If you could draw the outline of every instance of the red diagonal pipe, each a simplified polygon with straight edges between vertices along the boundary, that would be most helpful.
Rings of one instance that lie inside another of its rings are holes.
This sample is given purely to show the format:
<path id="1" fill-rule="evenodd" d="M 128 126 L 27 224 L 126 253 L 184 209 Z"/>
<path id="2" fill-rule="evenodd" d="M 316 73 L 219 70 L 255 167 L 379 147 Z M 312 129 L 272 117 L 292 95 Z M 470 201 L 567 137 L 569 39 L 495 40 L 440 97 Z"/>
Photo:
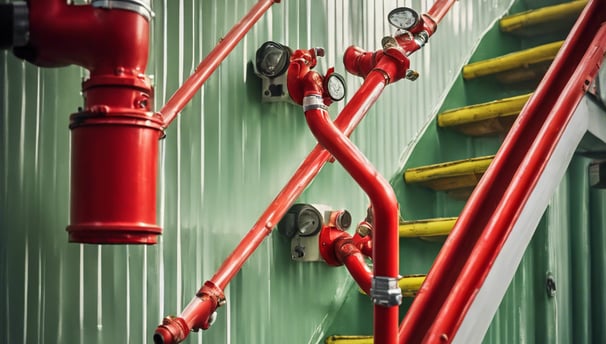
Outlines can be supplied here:
<path id="1" fill-rule="evenodd" d="M 319 143 L 314 148 L 301 164 L 287 183 L 249 231 L 208 282 L 222 290 L 227 286 L 243 265 L 283 216 L 289 208 L 311 182 L 331 156 Z M 388 83 L 397 81 L 395 74 L 402 77 L 409 65 L 402 71 L 398 62 L 390 58 L 383 58 L 383 67 L 368 72 L 362 85 L 347 104 L 334 122 L 335 127 L 346 137 L 350 135 L 364 117 L 370 108 L 376 101 Z M 205 324 L 216 309 L 215 302 L 209 306 L 209 302 L 203 287 L 190 304 L 189 311 L 176 318 L 171 318 L 157 328 L 154 337 L 157 343 L 178 343 L 170 337 L 170 333 L 178 332 L 182 323 L 187 323 L 190 329 L 200 329 Z M 433 12 L 446 12 L 453 4 L 455 0 L 443 0 L 432 7 Z M 432 29 L 427 31 L 430 36 L 435 32 L 435 25 L 438 20 L 434 20 L 430 25 Z M 420 46 L 411 46 L 410 50 L 403 52 L 407 55 L 415 51 Z M 373 63 L 377 63 L 380 59 L 375 59 Z"/>
<path id="2" fill-rule="evenodd" d="M 250 29 L 274 3 L 280 3 L 281 0 L 259 0 L 249 11 L 221 40 L 198 66 L 195 71 L 173 95 L 167 102 L 159 112 L 164 119 L 165 127 L 168 127 L 178 114 L 187 104 L 221 63 Z"/>
<path id="3" fill-rule="evenodd" d="M 219 268 L 209 282 L 221 289 L 225 288 L 249 258 L 284 215 L 289 208 L 308 186 L 331 156 L 319 143 L 314 148 L 298 168 L 291 178 L 257 221 Z M 364 94 L 364 97 L 354 97 L 345 107 L 342 113 L 335 121 L 335 125 L 347 136 L 351 134 L 384 89 L 386 82 L 382 74 L 377 72 L 369 75 L 357 93 Z M 194 305 L 197 309 L 182 313 L 179 317 L 165 319 L 164 323 L 157 328 L 154 337 L 155 343 L 176 343 L 180 342 L 171 337 L 171 333 L 179 333 L 183 323 L 188 324 L 189 329 L 200 329 L 215 311 L 217 302 L 213 302 L 210 306 L 207 298 L 202 298 L 205 293 L 202 289 L 191 301 L 189 305 Z"/>

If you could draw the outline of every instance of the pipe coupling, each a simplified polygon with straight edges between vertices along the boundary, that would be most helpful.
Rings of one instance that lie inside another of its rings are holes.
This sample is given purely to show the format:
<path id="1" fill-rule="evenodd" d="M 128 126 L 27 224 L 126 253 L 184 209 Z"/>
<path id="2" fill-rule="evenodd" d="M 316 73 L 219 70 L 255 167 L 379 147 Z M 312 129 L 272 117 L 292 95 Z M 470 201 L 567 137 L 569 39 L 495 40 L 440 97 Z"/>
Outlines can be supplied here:
<path id="1" fill-rule="evenodd" d="M 429 33 L 426 31 L 422 31 L 417 34 L 414 37 L 415 42 L 420 46 L 418 47 L 422 47 L 428 42 L 429 38 Z"/>
<path id="2" fill-rule="evenodd" d="M 149 21 L 155 15 L 151 8 L 151 0 L 92 0 L 91 6 L 98 8 L 115 9 L 120 9 L 135 12 L 145 17 Z"/>
<path id="3" fill-rule="evenodd" d="M 374 304 L 385 307 L 399 306 L 402 301 L 402 295 L 401 290 L 398 285 L 398 279 L 394 277 L 377 276 L 373 276 L 372 281 L 370 292 L 370 296 Z"/>
<path id="4" fill-rule="evenodd" d="M 303 98 L 303 100 L 302 104 L 304 112 L 306 112 L 310 110 L 318 109 L 327 110 L 327 106 L 324 103 L 323 99 L 321 95 L 308 95 Z"/>

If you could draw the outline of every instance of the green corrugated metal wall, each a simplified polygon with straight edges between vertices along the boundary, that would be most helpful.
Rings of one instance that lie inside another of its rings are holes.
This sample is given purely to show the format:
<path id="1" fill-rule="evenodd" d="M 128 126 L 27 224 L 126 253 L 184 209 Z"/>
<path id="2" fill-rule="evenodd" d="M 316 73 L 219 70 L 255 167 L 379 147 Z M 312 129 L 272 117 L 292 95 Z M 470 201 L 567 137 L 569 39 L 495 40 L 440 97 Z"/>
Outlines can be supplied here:
<path id="1" fill-rule="evenodd" d="M 325 46 L 328 55 L 319 65 L 321 71 L 334 64 L 343 73 L 341 60 L 344 49 L 351 44 L 376 50 L 382 37 L 392 31 L 383 17 L 394 7 L 405 5 L 426 11 L 432 1 L 319 1 L 281 1 L 266 15 L 227 59 L 168 132 L 163 144 L 160 171 L 159 218 L 165 232 L 159 245 L 151 247 L 117 247 L 68 244 L 64 228 L 68 220 L 69 174 L 69 146 L 68 115 L 81 104 L 79 81 L 84 74 L 79 68 L 37 69 L 4 52 L 0 53 L 0 141 L 0 286 L 0 332 L 13 343 L 147 343 L 163 315 L 179 313 L 204 280 L 208 279 L 268 204 L 315 142 L 308 130 L 299 108 L 288 104 L 260 104 L 259 83 L 248 64 L 259 44 L 270 39 L 296 47 Z M 350 295 L 351 280 L 343 269 L 328 268 L 322 264 L 296 264 L 290 261 L 287 241 L 277 234 L 270 236 L 227 289 L 228 304 L 220 310 L 217 322 L 208 332 L 193 334 L 188 342 L 233 343 L 316 343 L 324 338 L 344 299 Z M 352 138 L 383 173 L 390 177 L 403 162 L 407 148 L 433 117 L 469 56 L 487 28 L 510 6 L 510 1 L 459 1 L 426 48 L 412 57 L 412 67 L 420 70 L 421 78 L 415 83 L 404 81 L 389 87 Z M 254 1 L 167 0 L 154 2 L 153 45 L 148 72 L 154 76 L 156 91 L 155 108 L 159 108 L 224 34 L 252 5 Z M 355 220 L 361 219 L 368 201 L 337 163 L 326 167 L 302 199 L 351 209 Z M 413 249 L 403 251 L 402 272 L 431 263 L 418 257 Z M 604 280 L 604 272 L 592 265 L 593 284 Z M 347 77 L 351 96 L 361 80 Z M 556 260 L 559 268 L 569 272 L 568 262 Z M 348 324 L 352 331 L 363 330 L 364 324 Z M 593 308 L 591 316 L 603 315 L 603 309 Z M 573 333 L 562 325 L 562 339 Z M 497 331 L 508 332 L 506 319 Z M 595 260 L 604 258 L 595 250 L 590 250 Z M 332 115 L 344 106 L 340 104 L 332 107 Z M 604 245 L 603 241 L 591 239 L 591 245 Z M 563 300 L 558 309 L 565 309 L 570 301 Z M 552 312 L 550 308 L 535 311 Z"/>

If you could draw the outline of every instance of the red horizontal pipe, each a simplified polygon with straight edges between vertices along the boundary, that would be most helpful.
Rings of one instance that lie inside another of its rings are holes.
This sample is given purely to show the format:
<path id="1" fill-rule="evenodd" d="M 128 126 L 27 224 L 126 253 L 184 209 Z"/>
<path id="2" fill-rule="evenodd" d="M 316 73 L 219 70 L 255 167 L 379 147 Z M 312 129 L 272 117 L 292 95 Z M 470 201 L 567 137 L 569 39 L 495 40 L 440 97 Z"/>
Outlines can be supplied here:
<path id="1" fill-rule="evenodd" d="M 398 251 L 399 242 L 398 229 L 398 207 L 395 195 L 389 183 L 376 171 L 372 165 L 349 139 L 339 129 L 330 119 L 327 111 L 322 109 L 312 109 L 305 112 L 306 118 L 312 132 L 320 144 L 324 146 L 342 165 L 367 194 L 372 202 L 376 233 L 373 236 L 373 276 L 379 276 L 397 278 L 399 271 L 398 264 L 399 260 Z M 379 344 L 396 343 L 398 334 L 398 305 L 387 307 L 374 305 L 374 341 Z M 321 97 L 321 93 L 316 96 Z"/>
<path id="2" fill-rule="evenodd" d="M 593 0 L 587 6 L 537 89 L 518 117 L 516 124 L 509 133 L 491 165 L 472 194 L 425 280 L 400 327 L 400 343 L 432 343 L 441 339 L 452 339 L 466 312 L 467 307 L 482 284 L 490 268 L 534 186 L 574 108 L 585 91 L 584 82 L 592 78 L 604 54 L 603 47 L 606 39 L 603 28 L 594 43 L 590 42 L 606 18 L 606 7 L 603 1 Z M 591 61 L 583 58 L 586 52 L 593 53 Z M 600 53 L 596 54 L 598 42 L 601 47 Z"/>
<path id="3" fill-rule="evenodd" d="M 159 112 L 164 119 L 165 125 L 167 128 L 171 123 L 198 91 L 204 83 L 239 42 L 252 27 L 274 3 L 279 3 L 281 0 L 259 0 L 248 12 L 221 40 L 198 66 L 195 71 L 173 95 Z"/>

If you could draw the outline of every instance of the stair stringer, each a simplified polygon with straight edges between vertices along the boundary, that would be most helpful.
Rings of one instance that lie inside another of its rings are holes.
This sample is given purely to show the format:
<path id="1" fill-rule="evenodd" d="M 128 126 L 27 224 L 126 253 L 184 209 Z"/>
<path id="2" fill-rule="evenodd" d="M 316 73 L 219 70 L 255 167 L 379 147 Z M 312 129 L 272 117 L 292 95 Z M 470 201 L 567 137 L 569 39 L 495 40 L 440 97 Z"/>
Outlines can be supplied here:
<path id="1" fill-rule="evenodd" d="M 606 112 L 587 97 L 586 95 L 580 103 L 562 135 L 538 181 L 513 227 L 485 280 L 468 309 L 467 313 L 452 342 L 457 343 L 477 343 L 481 342 L 498 308 L 543 215 L 556 189 L 564 176 L 576 150 L 583 137 L 589 133 L 599 138 L 602 142 L 606 142 Z"/>

